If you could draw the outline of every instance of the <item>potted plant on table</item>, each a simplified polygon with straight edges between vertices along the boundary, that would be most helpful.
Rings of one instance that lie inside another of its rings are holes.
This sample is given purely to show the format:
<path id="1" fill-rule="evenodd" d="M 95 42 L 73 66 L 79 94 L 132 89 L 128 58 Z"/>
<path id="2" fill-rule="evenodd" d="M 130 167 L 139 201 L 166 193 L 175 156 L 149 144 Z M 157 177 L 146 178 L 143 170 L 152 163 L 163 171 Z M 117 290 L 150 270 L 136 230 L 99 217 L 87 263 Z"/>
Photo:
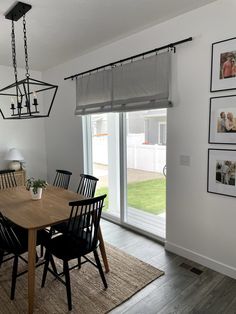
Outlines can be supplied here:
<path id="1" fill-rule="evenodd" d="M 39 179 L 35 179 L 32 177 L 26 181 L 26 189 L 30 191 L 32 199 L 35 200 L 41 199 L 42 193 L 42 189 L 45 189 L 47 185 L 47 182 L 45 180 Z"/>

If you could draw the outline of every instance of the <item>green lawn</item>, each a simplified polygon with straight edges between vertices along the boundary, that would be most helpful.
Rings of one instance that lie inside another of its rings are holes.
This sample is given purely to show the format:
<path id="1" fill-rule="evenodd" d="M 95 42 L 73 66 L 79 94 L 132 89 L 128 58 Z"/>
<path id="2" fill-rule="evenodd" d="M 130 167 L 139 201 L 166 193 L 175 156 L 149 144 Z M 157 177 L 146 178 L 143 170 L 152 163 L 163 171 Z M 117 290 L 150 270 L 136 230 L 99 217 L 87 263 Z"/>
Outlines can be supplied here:
<path id="1" fill-rule="evenodd" d="M 164 178 L 162 179 L 158 179 L 139 182 L 129 183 L 128 186 L 128 207 L 132 207 L 151 213 L 155 214 L 159 214 L 164 212 L 166 208 L 166 179 Z M 108 194 L 108 187 L 102 187 L 97 190 L 96 195 Z M 108 196 L 105 201 L 105 206 L 103 210 L 108 210 Z"/>

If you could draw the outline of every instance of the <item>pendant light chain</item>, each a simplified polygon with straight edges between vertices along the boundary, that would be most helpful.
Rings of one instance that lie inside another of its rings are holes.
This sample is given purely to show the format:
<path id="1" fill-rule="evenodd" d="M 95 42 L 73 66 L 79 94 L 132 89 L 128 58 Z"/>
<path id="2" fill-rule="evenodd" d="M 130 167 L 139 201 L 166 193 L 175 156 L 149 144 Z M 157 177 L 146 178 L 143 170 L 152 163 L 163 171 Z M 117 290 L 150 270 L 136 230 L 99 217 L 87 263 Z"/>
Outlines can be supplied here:
<path id="1" fill-rule="evenodd" d="M 16 57 L 16 52 L 15 37 L 14 22 L 12 19 L 12 26 L 11 39 L 12 53 L 13 69 L 14 67 L 15 82 L 19 81 L 18 80 L 17 66 Z"/>
<path id="2" fill-rule="evenodd" d="M 24 16 L 23 14 L 23 26 L 24 42 L 25 57 L 25 61 L 26 77 L 30 77 L 29 71 L 28 58 L 27 42 L 26 26 L 25 14 Z"/>
<path id="3" fill-rule="evenodd" d="M 29 58 L 28 53 L 26 23 L 26 14 L 32 7 L 30 4 L 17 1 L 7 12 L 5 15 L 5 19 L 11 20 L 11 40 L 12 60 L 15 82 L 0 89 L 0 115 L 4 119 L 11 119 L 11 120 L 39 118 L 49 117 L 57 92 L 58 86 L 30 77 L 29 70 Z M 23 34 L 22 39 L 24 48 L 25 74 L 25 78 L 18 80 L 16 46 L 16 42 L 15 23 L 22 17 L 23 23 L 22 28 Z M 41 101 L 45 91 L 51 91 L 47 98 L 46 105 L 41 107 Z M 2 107 L 2 102 L 7 105 Z"/>

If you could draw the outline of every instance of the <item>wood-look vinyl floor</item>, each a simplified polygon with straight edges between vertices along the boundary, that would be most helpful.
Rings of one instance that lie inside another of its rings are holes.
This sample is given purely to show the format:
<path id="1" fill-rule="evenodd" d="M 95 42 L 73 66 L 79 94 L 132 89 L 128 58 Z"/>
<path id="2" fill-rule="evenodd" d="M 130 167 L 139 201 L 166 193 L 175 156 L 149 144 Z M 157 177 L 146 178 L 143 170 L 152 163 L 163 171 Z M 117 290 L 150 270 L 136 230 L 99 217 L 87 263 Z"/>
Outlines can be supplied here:
<path id="1" fill-rule="evenodd" d="M 163 246 L 151 240 L 126 230 L 119 226 L 103 220 L 102 223 L 102 230 L 105 241 L 144 261 L 165 271 L 165 275 L 159 278 L 153 282 L 126 302 L 111 312 L 113 314 L 117 313 L 136 314 L 154 314 L 159 313 L 164 314 L 173 313 L 178 314 L 182 313 L 221 314 L 236 314 L 236 280 L 233 279 L 176 255 L 165 251 Z M 204 272 L 200 275 L 196 274 L 187 269 L 180 266 L 183 262 Z"/>

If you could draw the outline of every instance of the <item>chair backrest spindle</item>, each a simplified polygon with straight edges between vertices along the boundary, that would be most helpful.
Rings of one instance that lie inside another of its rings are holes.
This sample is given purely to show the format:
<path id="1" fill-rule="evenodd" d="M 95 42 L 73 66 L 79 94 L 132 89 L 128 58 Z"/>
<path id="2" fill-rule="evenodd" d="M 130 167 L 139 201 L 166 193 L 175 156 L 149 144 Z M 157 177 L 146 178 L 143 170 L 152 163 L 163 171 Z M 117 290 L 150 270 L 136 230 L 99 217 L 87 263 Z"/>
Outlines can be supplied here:
<path id="1" fill-rule="evenodd" d="M 10 222 L 5 218 L 1 212 L 0 213 L 0 248 L 8 252 L 19 252 L 17 251 L 21 249 L 21 243 L 11 226 Z"/>
<path id="2" fill-rule="evenodd" d="M 96 189 L 96 186 L 99 179 L 93 176 L 85 174 L 81 174 L 80 177 L 81 177 L 77 191 L 77 193 L 78 193 L 84 196 L 89 198 L 94 197 Z"/>
<path id="3" fill-rule="evenodd" d="M 0 189 L 5 189 L 17 187 L 17 183 L 15 177 L 15 170 L 0 170 Z"/>
<path id="4" fill-rule="evenodd" d="M 56 171 L 56 175 L 54 180 L 53 185 L 54 186 L 66 189 L 68 189 L 70 181 L 70 178 L 72 174 L 72 172 L 65 170 L 61 170 L 57 169 Z"/>

